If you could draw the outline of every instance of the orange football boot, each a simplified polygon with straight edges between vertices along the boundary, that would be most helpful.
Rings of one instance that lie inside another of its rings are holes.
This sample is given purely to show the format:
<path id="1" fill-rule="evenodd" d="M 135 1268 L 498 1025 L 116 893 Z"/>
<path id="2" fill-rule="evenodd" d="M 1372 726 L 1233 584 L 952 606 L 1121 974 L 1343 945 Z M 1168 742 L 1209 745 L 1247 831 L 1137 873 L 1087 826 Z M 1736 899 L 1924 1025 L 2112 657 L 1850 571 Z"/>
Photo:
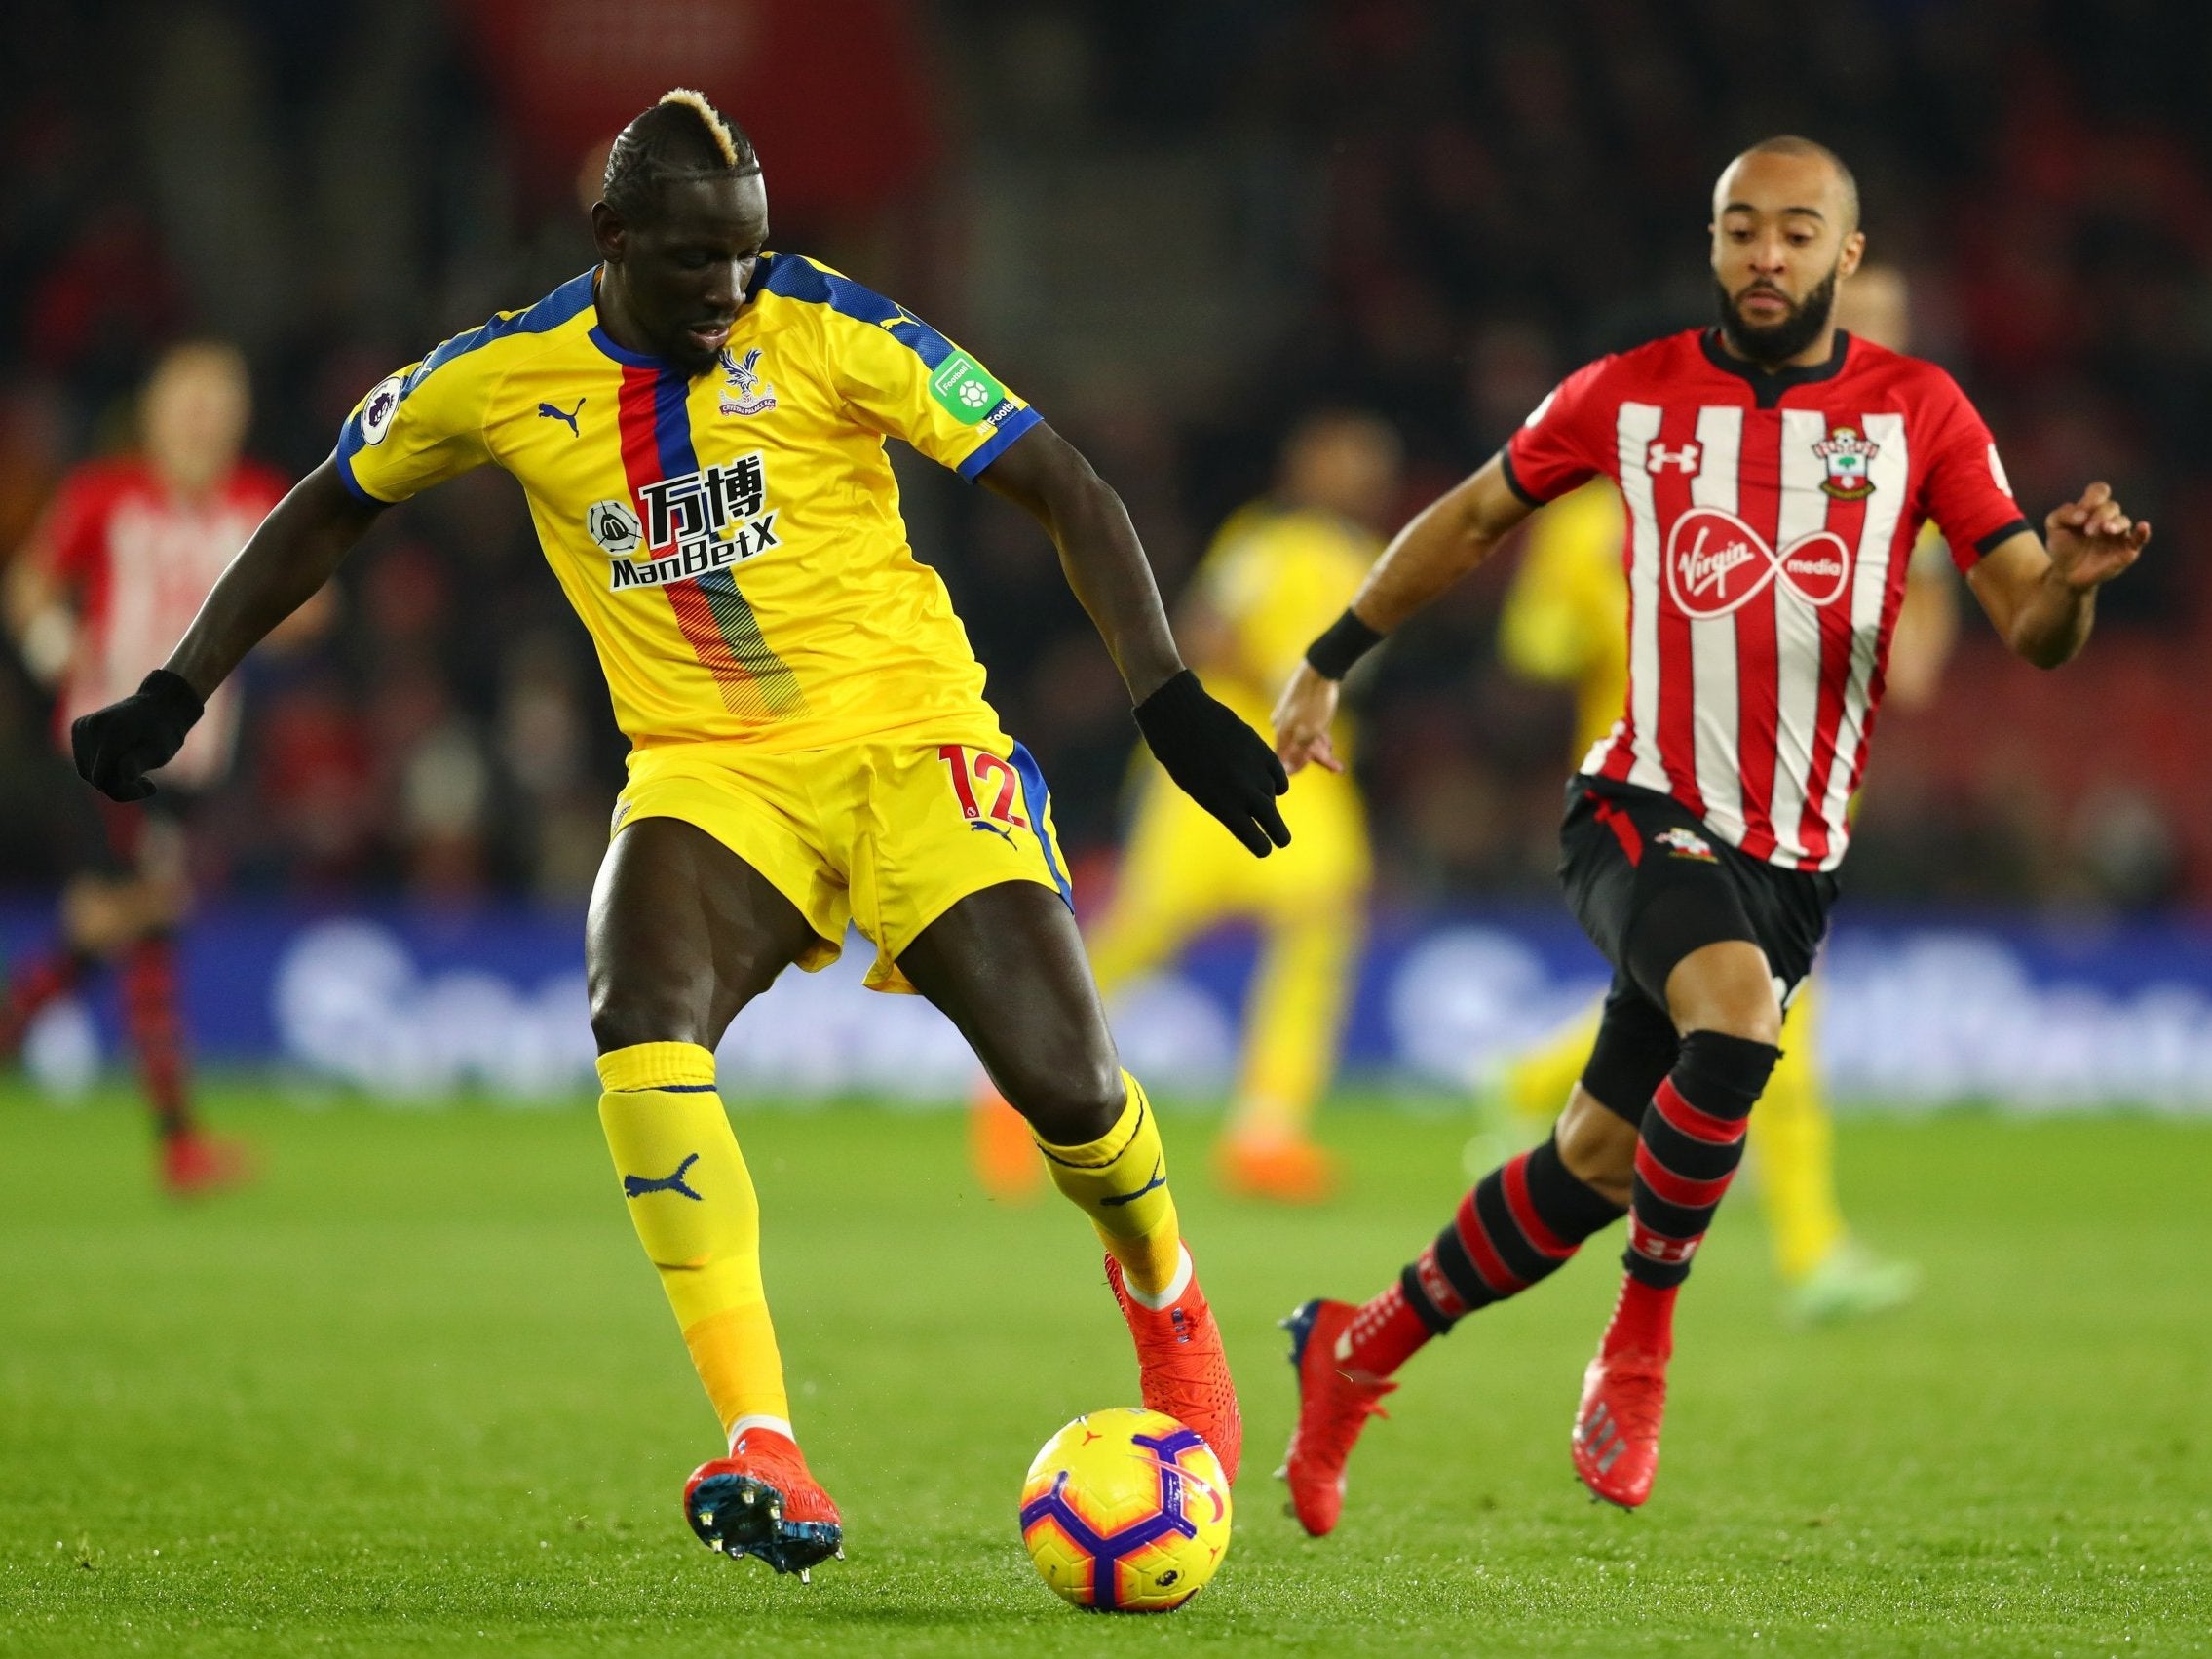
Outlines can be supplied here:
<path id="1" fill-rule="evenodd" d="M 1319 1204 L 1333 1196 L 1339 1185 L 1339 1162 L 1332 1153 L 1305 1137 L 1254 1137 L 1232 1134 L 1223 1137 L 1215 1146 L 1215 1169 L 1219 1185 L 1231 1195 L 1296 1205 Z"/>
<path id="2" fill-rule="evenodd" d="M 1004 1203 L 1028 1203 L 1040 1195 L 1046 1183 L 1045 1168 L 1026 1122 L 987 1080 L 973 1097 L 970 1114 L 970 1148 L 974 1174 L 987 1196 Z"/>
<path id="3" fill-rule="evenodd" d="M 1106 1259 L 1107 1276 L 1135 1342 L 1140 1370 L 1140 1394 L 1145 1408 L 1172 1417 L 1199 1433 L 1214 1453 L 1226 1477 L 1234 1484 L 1240 1459 L 1242 1431 L 1240 1411 L 1219 1330 L 1193 1271 L 1183 1293 L 1164 1309 L 1151 1310 L 1132 1298 L 1126 1289 L 1121 1264 L 1110 1255 Z"/>
<path id="4" fill-rule="evenodd" d="M 256 1162 L 250 1150 L 243 1143 L 191 1129 L 165 1138 L 160 1151 L 160 1177 L 163 1187 L 172 1196 L 182 1198 L 199 1197 L 249 1183 L 256 1173 Z"/>
<path id="5" fill-rule="evenodd" d="M 813 1565 L 828 1558 L 842 1559 L 842 1525 L 836 1506 L 813 1477 L 795 1442 L 781 1433 L 755 1427 L 741 1434 L 728 1457 L 702 1464 L 690 1477 L 684 1490 L 685 1513 L 692 1529 L 707 1547 L 738 1560 L 751 1555 L 769 1563 L 779 1574 L 796 1572 L 805 1583 Z"/>

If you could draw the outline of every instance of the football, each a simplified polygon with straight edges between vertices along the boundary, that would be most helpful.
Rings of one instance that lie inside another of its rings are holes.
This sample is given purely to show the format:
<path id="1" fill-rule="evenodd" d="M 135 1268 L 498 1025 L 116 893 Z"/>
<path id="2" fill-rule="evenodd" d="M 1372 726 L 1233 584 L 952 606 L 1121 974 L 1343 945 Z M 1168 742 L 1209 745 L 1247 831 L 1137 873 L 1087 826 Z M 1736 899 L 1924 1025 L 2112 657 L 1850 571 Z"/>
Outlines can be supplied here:
<path id="1" fill-rule="evenodd" d="M 1180 1606 L 1211 1580 L 1227 1551 L 1232 1527 L 1231 1491 L 1215 1455 L 1198 1433 L 1164 1414 L 1135 1408 L 1118 1408 L 1080 1415 L 1052 1437 L 1032 1460 L 1021 1494 L 1020 1521 L 1023 1542 L 1041 1577 L 1052 1591 L 1077 1607 L 1113 1612 L 1165 1612 Z"/>

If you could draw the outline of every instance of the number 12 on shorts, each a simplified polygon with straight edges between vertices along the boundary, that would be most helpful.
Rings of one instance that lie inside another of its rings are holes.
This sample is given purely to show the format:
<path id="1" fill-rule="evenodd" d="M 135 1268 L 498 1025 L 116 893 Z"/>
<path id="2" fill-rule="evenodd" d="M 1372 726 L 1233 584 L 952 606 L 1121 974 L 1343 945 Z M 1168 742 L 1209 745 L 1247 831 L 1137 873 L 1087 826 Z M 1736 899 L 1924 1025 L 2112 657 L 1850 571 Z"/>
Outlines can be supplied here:
<path id="1" fill-rule="evenodd" d="M 953 791 L 965 818 L 976 822 L 987 818 L 1014 828 L 1029 828 L 1027 820 L 1015 809 L 1019 780 L 1011 762 L 987 752 L 950 744 L 938 746 L 938 757 L 947 768 Z"/>

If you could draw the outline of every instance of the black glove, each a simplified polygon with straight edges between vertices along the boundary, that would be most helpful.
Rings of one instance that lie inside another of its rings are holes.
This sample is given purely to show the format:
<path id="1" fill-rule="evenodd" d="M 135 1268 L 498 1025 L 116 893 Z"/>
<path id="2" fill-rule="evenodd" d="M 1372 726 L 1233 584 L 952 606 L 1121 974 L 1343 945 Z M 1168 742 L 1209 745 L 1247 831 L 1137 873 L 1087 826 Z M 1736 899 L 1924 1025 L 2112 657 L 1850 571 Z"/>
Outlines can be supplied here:
<path id="1" fill-rule="evenodd" d="M 84 779 L 116 801 L 137 801 L 155 793 L 155 786 L 144 774 L 172 760 L 204 711 L 204 702 L 181 676 L 163 669 L 150 673 L 133 695 L 76 719 L 71 726 L 72 751 L 77 769 Z"/>
<path id="2" fill-rule="evenodd" d="M 1194 672 L 1186 669 L 1163 684 L 1134 709 L 1135 718 L 1150 749 L 1176 785 L 1228 828 L 1255 856 L 1266 857 L 1272 846 L 1288 846 L 1291 838 L 1275 800 L 1289 788 L 1286 772 L 1271 747 L 1231 710 L 1205 692 Z"/>

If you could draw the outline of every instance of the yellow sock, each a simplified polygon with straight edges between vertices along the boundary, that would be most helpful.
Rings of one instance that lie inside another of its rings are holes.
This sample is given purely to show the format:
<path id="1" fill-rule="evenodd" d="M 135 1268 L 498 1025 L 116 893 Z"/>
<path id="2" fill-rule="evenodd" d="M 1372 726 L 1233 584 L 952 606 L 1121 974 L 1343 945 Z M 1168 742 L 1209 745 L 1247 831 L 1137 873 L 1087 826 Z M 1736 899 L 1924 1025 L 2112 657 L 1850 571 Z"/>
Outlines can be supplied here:
<path id="1" fill-rule="evenodd" d="M 1784 1283 L 1797 1284 L 1818 1266 L 1841 1242 L 1846 1231 L 1836 1189 L 1832 1120 L 1822 1098 L 1815 1066 L 1815 1014 L 1810 985 L 1802 989 L 1789 1014 L 1785 1046 L 1752 1117 L 1749 1146 L 1757 1162 L 1757 1180 L 1777 1270 Z"/>
<path id="2" fill-rule="evenodd" d="M 1353 969 L 1364 933 L 1356 907 L 1323 904 L 1266 921 L 1260 960 L 1248 997 L 1238 1098 L 1228 1134 L 1256 1140 L 1302 1139 L 1310 1134 L 1315 1110 L 1333 1077 Z"/>
<path id="3" fill-rule="evenodd" d="M 617 1050 L 599 1058 L 601 1121 L 636 1232 L 659 1274 L 700 1376 L 730 1441 L 744 1428 L 761 1427 L 790 1435 L 788 1399 L 760 1272 L 758 1205 L 752 1184 L 713 1081 L 713 1056 L 704 1046 L 655 1042 Z"/>
<path id="4" fill-rule="evenodd" d="M 1106 1249 L 1121 1265 L 1128 1288 L 1147 1298 L 1159 1297 L 1177 1282 L 1183 1258 L 1175 1205 L 1166 1183 L 1163 1150 L 1149 1100 L 1137 1081 L 1124 1071 L 1126 1096 L 1124 1111 L 1106 1135 L 1087 1144 L 1064 1147 L 1038 1140 L 1055 1186 L 1089 1215 Z"/>
<path id="5" fill-rule="evenodd" d="M 1503 1096 L 1514 1119 L 1527 1126 L 1549 1125 L 1564 1108 L 1588 1061 L 1601 1019 L 1601 1010 L 1594 1008 L 1535 1049 L 1516 1057 L 1505 1070 Z M 1616 1109 L 1641 1110 L 1639 1105 Z"/>

